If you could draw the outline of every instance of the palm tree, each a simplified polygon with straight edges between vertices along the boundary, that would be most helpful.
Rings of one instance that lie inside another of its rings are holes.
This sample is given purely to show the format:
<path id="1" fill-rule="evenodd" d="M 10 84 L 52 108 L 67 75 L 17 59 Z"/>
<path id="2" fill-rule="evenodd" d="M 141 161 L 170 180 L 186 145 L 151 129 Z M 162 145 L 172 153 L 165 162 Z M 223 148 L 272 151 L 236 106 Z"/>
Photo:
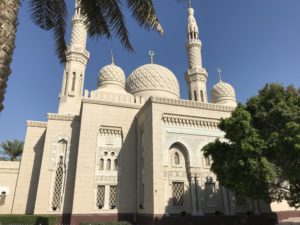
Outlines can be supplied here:
<path id="1" fill-rule="evenodd" d="M 125 48 L 131 51 L 133 50 L 129 37 L 121 7 L 125 5 L 131 12 L 132 17 L 137 21 L 139 25 L 149 30 L 155 29 L 162 34 L 163 30 L 158 19 L 153 5 L 152 0 L 75 0 L 80 1 L 82 10 L 89 36 L 98 38 L 104 36 L 108 38 L 112 37 L 112 32 L 118 37 Z M 53 31 L 56 44 L 56 51 L 61 63 L 66 63 L 66 50 L 67 48 L 65 39 L 66 29 L 67 8 L 65 0 L 31 0 L 29 4 L 32 17 L 34 23 L 44 30 Z M 20 0 L 0 0 L 0 113 L 3 108 L 3 103 L 8 77 L 11 74 L 10 65 L 15 44 L 15 38 L 17 23 L 17 16 Z"/>
<path id="2" fill-rule="evenodd" d="M 15 38 L 17 23 L 17 17 L 19 5 L 19 0 L 0 0 L 0 113 L 4 107 L 3 105 L 4 97 L 6 90 L 8 78 L 11 72 L 10 68 L 10 64 L 12 60 L 12 56 L 15 45 Z"/>
<path id="3" fill-rule="evenodd" d="M 18 140 L 10 141 L 6 140 L 8 141 L 2 142 L 0 146 L 2 147 L 4 153 L 10 156 L 10 160 L 13 161 L 15 161 L 17 157 L 22 155 L 23 151 L 24 144 L 23 142 Z"/>

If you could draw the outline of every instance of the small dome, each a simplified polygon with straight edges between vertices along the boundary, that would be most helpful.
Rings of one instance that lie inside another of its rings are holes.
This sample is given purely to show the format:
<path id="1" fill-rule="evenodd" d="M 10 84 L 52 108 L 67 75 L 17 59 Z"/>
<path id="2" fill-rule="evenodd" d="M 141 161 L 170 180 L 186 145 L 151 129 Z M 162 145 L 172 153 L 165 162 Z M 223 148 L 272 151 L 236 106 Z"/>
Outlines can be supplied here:
<path id="1" fill-rule="evenodd" d="M 214 85 L 211 91 L 211 99 L 212 103 L 227 105 L 236 107 L 235 106 L 237 105 L 236 101 L 236 97 L 234 88 L 231 85 L 220 80 L 216 85 Z"/>
<path id="2" fill-rule="evenodd" d="M 112 63 L 112 64 L 105 66 L 100 70 L 98 80 L 98 87 L 103 87 L 101 86 L 111 84 L 115 85 L 118 85 L 124 88 L 125 86 L 125 74 L 123 70 L 119 67 Z"/>
<path id="3" fill-rule="evenodd" d="M 151 96 L 163 97 L 168 98 L 178 99 L 180 97 L 179 86 L 176 76 L 167 68 L 157 64 L 146 64 L 134 70 L 128 78 L 126 84 L 126 90 L 130 93 L 134 95 L 141 96 L 147 98 Z"/>

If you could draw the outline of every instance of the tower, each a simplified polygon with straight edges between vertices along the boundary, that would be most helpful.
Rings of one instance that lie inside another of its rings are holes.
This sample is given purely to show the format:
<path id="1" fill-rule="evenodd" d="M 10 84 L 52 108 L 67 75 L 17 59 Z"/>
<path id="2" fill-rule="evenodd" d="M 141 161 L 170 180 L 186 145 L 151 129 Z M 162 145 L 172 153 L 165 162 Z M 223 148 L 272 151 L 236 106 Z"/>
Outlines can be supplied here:
<path id="1" fill-rule="evenodd" d="M 67 60 L 64 70 L 62 86 L 60 95 L 59 110 L 59 114 L 68 114 L 77 115 L 80 113 L 82 94 L 83 96 L 83 91 L 85 72 L 86 67 L 89 57 L 89 53 L 86 49 L 87 33 L 81 12 L 80 4 L 80 0 L 76 0 L 75 13 L 72 19 L 72 25 L 71 42 L 67 50 L 66 54 Z"/>
<path id="2" fill-rule="evenodd" d="M 199 31 L 196 20 L 194 16 L 194 10 L 191 5 L 189 1 L 188 13 L 188 17 L 187 36 L 188 39 L 186 47 L 188 56 L 188 69 L 185 75 L 185 79 L 188 87 L 189 97 L 190 100 L 201 102 L 207 102 L 207 95 L 206 84 L 208 76 L 207 71 L 202 66 L 202 59 L 201 52 L 202 44 L 199 38 Z"/>

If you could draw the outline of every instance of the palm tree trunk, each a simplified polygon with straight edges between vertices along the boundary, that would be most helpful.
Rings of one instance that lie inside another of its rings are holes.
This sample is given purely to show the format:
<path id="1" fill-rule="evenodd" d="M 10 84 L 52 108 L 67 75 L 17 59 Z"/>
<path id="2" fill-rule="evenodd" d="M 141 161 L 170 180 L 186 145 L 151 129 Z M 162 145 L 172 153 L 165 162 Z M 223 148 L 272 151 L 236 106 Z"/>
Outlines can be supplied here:
<path id="1" fill-rule="evenodd" d="M 15 38 L 17 27 L 17 18 L 20 1 L 18 0 L 0 0 L 0 113 L 4 107 L 3 103 L 7 85 L 8 78 L 11 73 L 10 64 L 12 60 L 12 56 L 15 45 Z"/>

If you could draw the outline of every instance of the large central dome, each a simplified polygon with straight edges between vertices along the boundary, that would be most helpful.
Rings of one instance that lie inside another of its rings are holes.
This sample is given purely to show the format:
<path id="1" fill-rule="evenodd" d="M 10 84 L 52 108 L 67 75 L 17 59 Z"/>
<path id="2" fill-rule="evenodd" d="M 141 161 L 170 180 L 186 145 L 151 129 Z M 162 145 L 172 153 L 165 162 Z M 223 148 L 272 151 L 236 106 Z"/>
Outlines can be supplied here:
<path id="1" fill-rule="evenodd" d="M 167 68 L 157 64 L 146 64 L 136 69 L 131 73 L 126 82 L 126 88 L 128 92 L 134 95 L 139 96 L 146 98 L 153 96 L 169 98 L 177 99 L 180 97 L 179 86 L 176 76 Z"/>

